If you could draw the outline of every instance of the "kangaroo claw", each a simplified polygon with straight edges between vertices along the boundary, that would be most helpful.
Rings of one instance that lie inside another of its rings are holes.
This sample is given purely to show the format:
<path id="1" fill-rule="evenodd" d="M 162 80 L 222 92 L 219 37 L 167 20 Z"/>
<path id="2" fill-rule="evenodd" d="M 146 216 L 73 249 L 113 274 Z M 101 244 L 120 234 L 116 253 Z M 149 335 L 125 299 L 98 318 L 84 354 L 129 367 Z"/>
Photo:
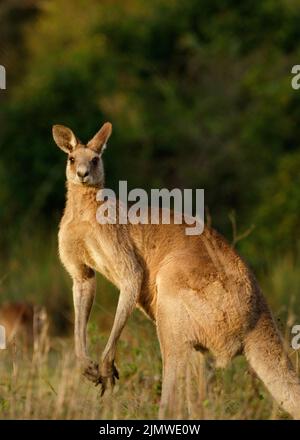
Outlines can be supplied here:
<path id="1" fill-rule="evenodd" d="M 95 386 L 101 385 L 101 397 L 102 397 L 107 389 L 108 382 L 110 382 L 110 383 L 112 390 L 115 385 L 116 381 L 116 379 L 119 379 L 119 374 L 117 369 L 113 363 L 111 374 L 107 375 L 102 375 L 98 376 L 96 383 L 95 381 Z"/>

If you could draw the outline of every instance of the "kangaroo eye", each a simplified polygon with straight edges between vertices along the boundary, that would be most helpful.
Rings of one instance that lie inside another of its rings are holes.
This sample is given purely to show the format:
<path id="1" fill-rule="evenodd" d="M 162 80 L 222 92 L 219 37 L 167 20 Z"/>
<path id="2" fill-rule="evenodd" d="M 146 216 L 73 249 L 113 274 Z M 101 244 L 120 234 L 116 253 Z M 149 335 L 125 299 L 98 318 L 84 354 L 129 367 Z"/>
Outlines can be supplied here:
<path id="1" fill-rule="evenodd" d="M 99 158 L 98 157 L 94 157 L 92 160 L 93 165 L 97 166 L 96 165 L 98 164 L 99 160 Z"/>
<path id="2" fill-rule="evenodd" d="M 75 158 L 71 156 L 70 158 L 69 156 L 69 162 L 72 164 L 74 164 L 75 160 Z"/>

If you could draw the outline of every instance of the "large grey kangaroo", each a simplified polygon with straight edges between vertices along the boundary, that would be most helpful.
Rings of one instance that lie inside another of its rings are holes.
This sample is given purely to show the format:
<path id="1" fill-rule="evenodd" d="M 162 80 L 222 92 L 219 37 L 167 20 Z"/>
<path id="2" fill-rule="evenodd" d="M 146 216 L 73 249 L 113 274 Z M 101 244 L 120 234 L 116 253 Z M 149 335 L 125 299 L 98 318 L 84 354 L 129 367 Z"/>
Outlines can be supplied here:
<path id="1" fill-rule="evenodd" d="M 163 380 L 159 417 L 172 416 L 178 397 L 177 379 L 193 350 L 209 350 L 215 358 L 217 366 L 224 366 L 237 354 L 244 353 L 248 361 L 276 400 L 293 418 L 300 418 L 300 382 L 284 350 L 281 339 L 269 309 L 253 274 L 231 246 L 214 230 L 206 226 L 202 235 L 185 235 L 185 225 L 175 224 L 99 224 L 96 219 L 96 212 L 101 202 L 96 200 L 96 193 L 104 187 L 104 175 L 102 154 L 112 130 L 111 123 L 106 123 L 86 145 L 82 143 L 69 128 L 59 125 L 53 127 L 54 142 L 68 155 L 66 172 L 67 180 L 67 198 L 65 210 L 59 229 L 59 251 L 61 260 L 73 281 L 73 293 L 75 312 L 75 353 L 82 363 L 85 375 L 105 390 L 109 382 L 113 385 L 118 375 L 114 362 L 118 339 L 133 309 L 138 305 L 155 322 L 161 349 L 163 364 Z M 111 332 L 99 365 L 88 358 L 86 338 L 86 329 L 96 290 L 95 271 L 100 272 L 121 291 Z"/>

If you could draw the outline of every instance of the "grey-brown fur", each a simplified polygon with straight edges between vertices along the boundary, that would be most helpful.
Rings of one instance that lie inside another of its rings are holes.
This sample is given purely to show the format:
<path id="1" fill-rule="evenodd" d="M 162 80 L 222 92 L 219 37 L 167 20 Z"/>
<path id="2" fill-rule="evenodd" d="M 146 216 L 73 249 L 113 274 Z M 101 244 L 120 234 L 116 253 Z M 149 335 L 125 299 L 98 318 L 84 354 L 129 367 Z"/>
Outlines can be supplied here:
<path id="1" fill-rule="evenodd" d="M 108 380 L 113 384 L 118 374 L 114 364 L 117 341 L 133 309 L 138 306 L 156 323 L 163 361 L 163 380 L 160 410 L 160 417 L 172 417 L 180 396 L 177 384 L 192 350 L 199 348 L 211 351 L 218 366 L 224 366 L 238 353 L 243 353 L 279 404 L 295 418 L 300 418 L 300 383 L 284 350 L 278 331 L 255 278 L 242 260 L 218 233 L 206 226 L 201 236 L 189 236 L 185 234 L 185 225 L 108 225 L 101 225 L 96 220 L 96 212 L 100 202 L 96 202 L 96 193 L 104 186 L 104 175 L 101 154 L 111 133 L 111 124 L 106 123 L 86 146 L 79 141 L 70 129 L 62 126 L 54 126 L 53 133 L 56 144 L 73 158 L 67 165 L 67 201 L 59 232 L 59 251 L 62 262 L 73 279 L 73 291 L 75 311 L 75 347 L 77 356 L 83 363 L 85 375 L 96 383 L 101 383 L 104 393 Z M 100 272 L 119 288 L 120 294 L 113 326 L 99 365 L 89 359 L 86 341 L 86 328 L 96 289 L 95 271 Z"/>

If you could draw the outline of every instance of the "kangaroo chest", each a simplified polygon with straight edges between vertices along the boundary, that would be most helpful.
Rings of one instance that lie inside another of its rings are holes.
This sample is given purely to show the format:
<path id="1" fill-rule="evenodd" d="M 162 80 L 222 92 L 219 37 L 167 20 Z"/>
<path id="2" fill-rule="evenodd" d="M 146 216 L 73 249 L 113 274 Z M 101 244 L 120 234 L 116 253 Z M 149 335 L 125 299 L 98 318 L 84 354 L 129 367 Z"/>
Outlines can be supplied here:
<path id="1" fill-rule="evenodd" d="M 117 286 L 119 285 L 117 271 L 114 265 L 113 258 L 110 258 L 110 252 L 101 240 L 101 235 L 98 230 L 94 228 L 92 224 L 86 220 L 83 221 L 73 220 L 68 221 L 64 221 L 61 227 L 59 235 L 59 248 L 62 261 L 66 267 L 71 272 L 73 267 L 75 268 L 84 265 L 102 274 L 110 281 Z"/>

